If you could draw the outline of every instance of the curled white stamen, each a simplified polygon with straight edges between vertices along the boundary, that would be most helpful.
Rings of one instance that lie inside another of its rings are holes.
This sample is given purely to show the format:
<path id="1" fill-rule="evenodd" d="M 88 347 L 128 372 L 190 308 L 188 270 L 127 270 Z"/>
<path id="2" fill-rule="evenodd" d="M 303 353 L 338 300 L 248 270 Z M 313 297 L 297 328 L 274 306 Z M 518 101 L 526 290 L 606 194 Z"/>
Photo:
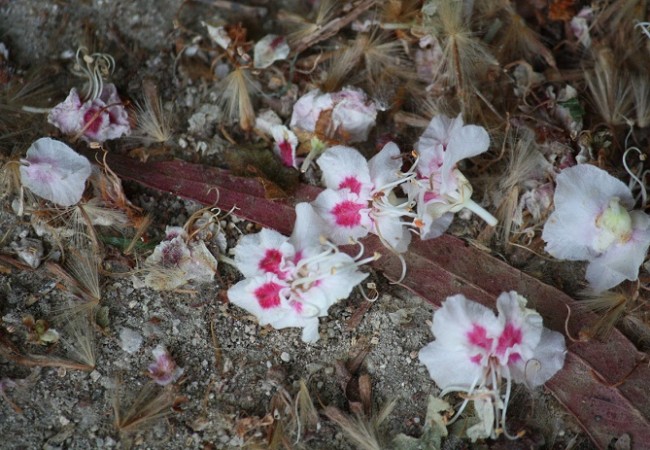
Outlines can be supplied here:
<path id="1" fill-rule="evenodd" d="M 636 151 L 639 155 L 640 159 L 643 161 L 646 157 L 641 150 L 636 147 L 630 147 L 623 153 L 622 161 L 624 168 L 630 177 L 631 179 L 629 185 L 630 190 L 634 189 L 637 184 L 641 190 L 642 207 L 645 207 L 647 200 L 647 192 L 644 183 L 644 177 L 646 172 L 641 172 L 641 178 L 638 177 L 629 167 L 627 163 L 627 156 L 630 151 Z M 641 171 L 643 168 L 641 165 Z M 638 201 L 638 197 L 636 200 Z"/>

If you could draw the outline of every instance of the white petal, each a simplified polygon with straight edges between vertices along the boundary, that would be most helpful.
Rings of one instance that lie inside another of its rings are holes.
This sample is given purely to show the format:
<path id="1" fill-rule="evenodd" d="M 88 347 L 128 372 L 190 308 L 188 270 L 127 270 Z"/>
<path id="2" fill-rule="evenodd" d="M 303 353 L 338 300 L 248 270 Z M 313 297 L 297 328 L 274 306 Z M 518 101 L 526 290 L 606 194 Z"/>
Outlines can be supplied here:
<path id="1" fill-rule="evenodd" d="M 346 188 L 358 195 L 363 196 L 368 196 L 372 187 L 372 183 L 367 161 L 356 149 L 350 147 L 340 146 L 334 146 L 325 151 L 322 156 L 318 159 L 317 163 L 323 174 L 323 182 L 327 188 L 334 189 L 342 189 Z"/>
<path id="2" fill-rule="evenodd" d="M 78 154 L 64 143 L 48 138 L 41 138 L 32 144 L 28 150 L 24 162 L 29 164 L 20 166 L 21 183 L 37 195 L 45 199 L 62 206 L 70 206 L 76 204 L 81 198 L 85 187 L 85 183 L 91 172 L 91 167 L 87 158 Z"/>
<path id="3" fill-rule="evenodd" d="M 376 107 L 374 102 L 368 100 L 364 92 L 360 90 L 352 88 L 345 88 L 341 91 L 331 95 L 335 105 L 333 109 L 331 118 L 334 129 L 348 142 L 361 142 L 367 140 L 370 129 L 374 127 L 377 113 Z"/>
<path id="4" fill-rule="evenodd" d="M 271 129 L 274 125 L 282 125 L 282 120 L 272 109 L 267 109 L 257 115 L 255 123 L 255 128 L 265 134 L 270 135 L 272 134 Z"/>
<path id="5" fill-rule="evenodd" d="M 419 355 L 420 362 L 426 366 L 432 379 L 441 390 L 454 386 L 469 388 L 482 377 L 483 367 L 480 365 L 472 364 L 464 353 L 456 348 L 437 340 L 430 343 L 420 350 Z"/>
<path id="6" fill-rule="evenodd" d="M 421 239 L 424 240 L 433 239 L 438 237 L 445 233 L 453 221 L 454 215 L 453 213 L 447 213 L 436 219 L 426 213 L 421 219 L 425 225 L 421 229 Z"/>
<path id="7" fill-rule="evenodd" d="M 439 145 L 446 147 L 453 132 L 463 127 L 463 120 L 460 114 L 455 118 L 453 119 L 445 115 L 440 115 L 433 117 L 429 124 L 415 146 L 418 152 L 423 153 L 436 146 Z"/>
<path id="8" fill-rule="evenodd" d="M 356 270 L 355 262 L 349 255 L 342 253 L 338 253 L 318 263 L 315 269 L 310 265 L 309 267 L 310 273 L 313 269 L 317 273 L 329 275 L 320 279 L 318 283 L 313 289 L 322 293 L 327 298 L 327 308 L 340 300 L 348 298 L 353 289 L 366 278 L 368 274 Z M 311 288 L 308 293 L 312 292 Z"/>
<path id="9" fill-rule="evenodd" d="M 298 251 L 315 246 L 320 246 L 320 237 L 326 235 L 326 226 L 322 217 L 316 212 L 311 204 L 302 201 L 295 206 L 296 216 L 294 227 L 290 240 L 297 252 Z"/>
<path id="10" fill-rule="evenodd" d="M 442 184 L 441 191 L 446 192 L 447 186 L 450 185 L 453 170 L 458 162 L 463 159 L 472 157 L 482 153 L 488 150 L 490 141 L 488 133 L 483 127 L 474 125 L 466 125 L 459 129 L 456 129 L 451 135 L 443 157 L 443 164 L 441 169 L 442 177 Z"/>
<path id="11" fill-rule="evenodd" d="M 82 129 L 84 121 L 84 115 L 90 105 L 82 102 L 75 88 L 72 88 L 67 98 L 61 103 L 52 108 L 48 115 L 48 122 L 58 128 L 65 134 L 70 135 L 78 133 Z"/>
<path id="12" fill-rule="evenodd" d="M 213 281 L 217 268 L 217 261 L 203 241 L 197 241 L 192 243 L 190 248 L 191 252 L 191 258 L 181 268 L 185 270 L 187 274 L 186 277 L 188 280 L 192 280 L 196 282 L 208 282 Z"/>
<path id="13" fill-rule="evenodd" d="M 399 217 L 387 215 L 385 216 L 379 216 L 375 219 L 373 232 L 379 236 L 394 250 L 399 253 L 403 253 L 406 252 L 411 241 L 412 235 L 402 223 L 402 219 Z"/>
<path id="14" fill-rule="evenodd" d="M 294 105 L 290 125 L 291 128 L 298 128 L 304 131 L 311 132 L 315 132 L 316 124 L 322 111 L 330 109 L 334 106 L 330 94 L 321 93 L 318 89 L 309 92 L 301 97 Z"/>
<path id="15" fill-rule="evenodd" d="M 639 272 L 639 268 L 644 260 L 650 244 L 650 230 L 647 225 L 650 220 L 647 214 L 640 211 L 632 211 L 630 215 L 633 223 L 633 234 L 629 241 L 622 244 L 618 243 L 611 246 L 602 254 L 591 261 L 587 268 L 586 277 L 591 289 L 596 292 L 601 292 L 616 286 L 625 280 L 637 280 Z"/>
<path id="16" fill-rule="evenodd" d="M 254 67 L 258 69 L 270 67 L 275 61 L 286 59 L 290 52 L 289 45 L 284 37 L 270 34 L 266 36 L 256 43 L 254 50 Z"/>
<path id="17" fill-rule="evenodd" d="M 488 133 L 482 126 L 472 125 L 466 125 L 461 128 L 454 131 L 451 135 L 445 153 L 445 164 L 453 168 L 460 160 L 473 157 L 485 152 L 489 149 L 490 139 Z"/>
<path id="18" fill-rule="evenodd" d="M 511 374 L 514 380 L 526 384 L 532 388 L 542 385 L 563 367 L 566 354 L 566 348 L 564 336 L 557 332 L 544 328 L 539 343 L 535 349 L 535 354 L 526 364 L 522 369 L 511 367 Z"/>
<path id="19" fill-rule="evenodd" d="M 243 236 L 237 245 L 234 250 L 234 258 L 237 267 L 245 277 L 251 277 L 269 272 L 280 276 L 284 271 L 288 270 L 287 261 L 294 257 L 295 251 L 292 245 L 288 242 L 289 238 L 273 230 L 265 228 L 258 233 Z"/>
<path id="20" fill-rule="evenodd" d="M 382 187 L 399 179 L 399 175 L 402 164 L 399 147 L 394 142 L 389 142 L 384 146 L 380 152 L 370 159 L 368 166 L 370 178 L 374 186 L 374 191 L 379 191 Z"/>

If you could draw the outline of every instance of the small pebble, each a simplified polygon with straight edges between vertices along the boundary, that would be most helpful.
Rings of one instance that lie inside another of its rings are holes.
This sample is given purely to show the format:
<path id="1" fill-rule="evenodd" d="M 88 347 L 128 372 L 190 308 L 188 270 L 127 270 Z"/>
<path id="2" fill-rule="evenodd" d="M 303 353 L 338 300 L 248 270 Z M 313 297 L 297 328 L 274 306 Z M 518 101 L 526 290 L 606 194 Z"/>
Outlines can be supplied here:
<path id="1" fill-rule="evenodd" d="M 290 354 L 286 352 L 282 352 L 280 356 L 280 359 L 285 362 L 289 362 L 291 359 L 291 358 Z"/>
<path id="2" fill-rule="evenodd" d="M 134 330 L 126 327 L 122 327 L 120 334 L 120 345 L 123 350 L 130 354 L 136 353 L 140 348 L 143 342 L 143 338 L 141 334 Z"/>
<path id="3" fill-rule="evenodd" d="M 90 377 L 93 382 L 97 382 L 101 376 L 101 375 L 97 370 L 93 370 L 90 374 Z"/>

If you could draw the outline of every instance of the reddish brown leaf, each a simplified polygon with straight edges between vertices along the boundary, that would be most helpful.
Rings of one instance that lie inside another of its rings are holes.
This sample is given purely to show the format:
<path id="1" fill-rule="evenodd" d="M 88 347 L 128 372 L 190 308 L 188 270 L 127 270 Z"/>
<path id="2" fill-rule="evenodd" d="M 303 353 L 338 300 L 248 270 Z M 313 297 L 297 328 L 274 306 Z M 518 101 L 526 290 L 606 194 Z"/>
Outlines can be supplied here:
<path id="1" fill-rule="evenodd" d="M 643 448 L 650 440 L 650 398 L 647 387 L 650 380 L 650 368 L 645 356 L 623 335 L 615 328 L 605 341 L 569 342 L 565 367 L 545 385 L 577 420 L 598 448 L 606 448 L 612 440 L 626 434 L 631 436 L 633 448 Z M 451 236 L 446 235 L 434 240 L 414 242 L 405 257 L 409 269 L 403 285 L 438 307 L 447 296 L 459 293 L 494 308 L 496 297 L 503 291 L 515 290 L 524 295 L 543 317 L 547 327 L 563 333 L 568 306 L 574 311 L 569 327 L 573 336 L 596 319 L 593 314 L 584 312 L 578 314 L 575 301 L 564 293 Z M 296 202 L 313 200 L 319 192 L 318 188 L 302 185 L 297 190 L 293 201 L 270 201 L 265 198 L 264 188 L 255 180 L 235 177 L 222 170 L 175 161 L 144 165 L 124 157 L 111 156 L 107 162 L 117 174 L 145 185 L 206 204 L 215 204 L 225 210 L 237 205 L 238 215 L 290 235 L 295 217 L 293 206 Z M 375 237 L 364 240 L 368 252 L 380 251 L 384 256 L 373 265 L 390 277 L 397 278 L 401 270 L 400 262 L 382 247 Z"/>

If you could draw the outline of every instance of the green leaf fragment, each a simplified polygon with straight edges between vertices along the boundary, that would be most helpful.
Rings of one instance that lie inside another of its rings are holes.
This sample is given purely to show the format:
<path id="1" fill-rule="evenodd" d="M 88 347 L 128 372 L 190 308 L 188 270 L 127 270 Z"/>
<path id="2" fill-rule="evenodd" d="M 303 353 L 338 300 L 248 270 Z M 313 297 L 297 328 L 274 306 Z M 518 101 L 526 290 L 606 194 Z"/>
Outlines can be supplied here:
<path id="1" fill-rule="evenodd" d="M 450 405 L 445 401 L 437 397 L 429 396 L 426 417 L 422 435 L 418 438 L 413 437 L 402 434 L 397 435 L 392 442 L 394 450 L 436 450 L 440 449 L 442 438 L 447 436 L 446 420 L 442 413 L 450 409 Z"/>

